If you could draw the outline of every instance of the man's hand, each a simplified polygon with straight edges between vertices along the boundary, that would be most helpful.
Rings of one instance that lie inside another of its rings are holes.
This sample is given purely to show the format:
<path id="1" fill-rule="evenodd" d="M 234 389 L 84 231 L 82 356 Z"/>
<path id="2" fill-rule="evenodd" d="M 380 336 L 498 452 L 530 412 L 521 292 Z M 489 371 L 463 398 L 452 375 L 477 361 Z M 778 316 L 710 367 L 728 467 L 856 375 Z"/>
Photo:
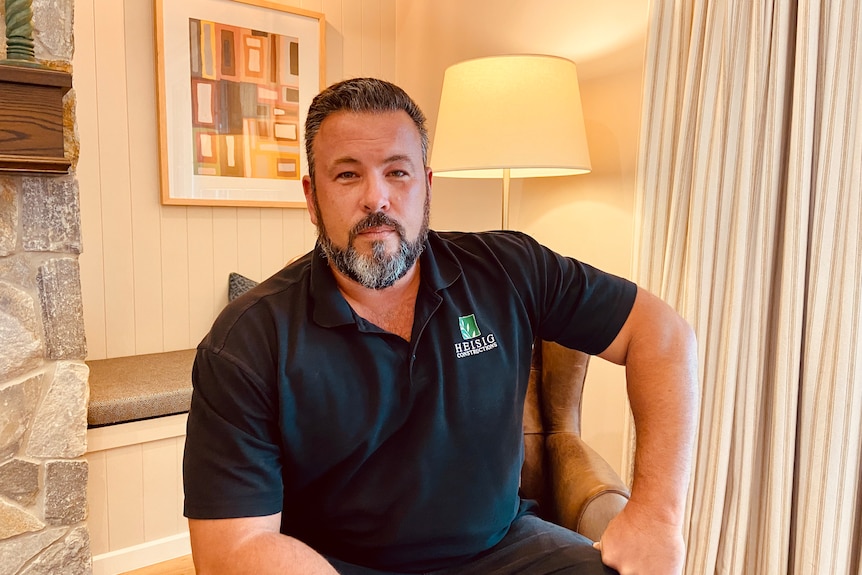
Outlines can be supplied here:
<path id="1" fill-rule="evenodd" d="M 661 522 L 655 519 L 648 509 L 643 509 L 636 503 L 630 502 L 619 515 L 610 522 L 600 541 L 593 545 L 601 551 L 603 563 L 615 569 L 622 575 L 679 575 L 683 571 L 685 556 L 685 547 L 680 526 Z"/>

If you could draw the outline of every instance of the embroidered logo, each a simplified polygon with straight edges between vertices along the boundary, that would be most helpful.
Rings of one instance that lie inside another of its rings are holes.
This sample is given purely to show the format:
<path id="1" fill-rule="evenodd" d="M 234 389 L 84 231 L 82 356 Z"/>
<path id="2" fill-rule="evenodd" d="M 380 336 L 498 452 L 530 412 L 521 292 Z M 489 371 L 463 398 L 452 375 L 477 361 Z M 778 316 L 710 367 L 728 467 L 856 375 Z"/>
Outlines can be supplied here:
<path id="1" fill-rule="evenodd" d="M 455 343 L 454 346 L 456 356 L 458 359 L 479 354 L 498 348 L 495 334 L 482 335 L 474 314 L 467 315 L 459 317 L 459 328 L 463 342 Z"/>
<path id="2" fill-rule="evenodd" d="M 481 336 L 481 333 L 476 322 L 475 315 L 473 314 L 466 316 L 459 317 L 459 327 L 462 335 L 462 339 L 466 340 Z"/>

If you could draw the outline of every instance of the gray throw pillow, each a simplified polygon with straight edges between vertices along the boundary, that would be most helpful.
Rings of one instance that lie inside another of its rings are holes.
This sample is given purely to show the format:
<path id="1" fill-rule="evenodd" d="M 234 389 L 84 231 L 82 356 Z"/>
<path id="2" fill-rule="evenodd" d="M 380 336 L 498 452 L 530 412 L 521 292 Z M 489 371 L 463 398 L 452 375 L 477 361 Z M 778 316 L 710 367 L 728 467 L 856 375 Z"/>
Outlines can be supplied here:
<path id="1" fill-rule="evenodd" d="M 231 272 L 229 275 L 229 283 L 228 290 L 229 302 L 234 300 L 252 288 L 258 285 L 259 283 L 235 272 Z"/>

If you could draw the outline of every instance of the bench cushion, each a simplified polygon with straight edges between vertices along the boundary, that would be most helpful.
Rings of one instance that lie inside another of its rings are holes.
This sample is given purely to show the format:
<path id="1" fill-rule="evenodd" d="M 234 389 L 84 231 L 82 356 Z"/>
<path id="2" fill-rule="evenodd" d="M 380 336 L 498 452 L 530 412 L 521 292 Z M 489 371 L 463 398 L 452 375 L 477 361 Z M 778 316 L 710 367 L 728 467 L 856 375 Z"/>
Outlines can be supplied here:
<path id="1" fill-rule="evenodd" d="M 186 412 L 189 410 L 192 391 L 191 372 L 196 349 L 89 361 L 88 360 L 90 393 L 88 423 L 90 427 L 102 426 Z"/>

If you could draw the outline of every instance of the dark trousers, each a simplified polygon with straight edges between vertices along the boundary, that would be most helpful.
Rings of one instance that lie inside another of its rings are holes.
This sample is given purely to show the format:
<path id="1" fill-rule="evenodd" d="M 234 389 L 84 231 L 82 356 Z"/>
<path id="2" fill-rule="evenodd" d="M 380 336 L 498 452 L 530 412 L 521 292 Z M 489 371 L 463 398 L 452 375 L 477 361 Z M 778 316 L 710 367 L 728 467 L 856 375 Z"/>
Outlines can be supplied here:
<path id="1" fill-rule="evenodd" d="M 531 514 L 526 514 L 516 519 L 508 533 L 497 545 L 469 563 L 456 567 L 428 572 L 424 575 L 549 575 L 553 574 L 582 575 L 615 575 L 616 571 L 602 564 L 599 552 L 592 547 L 592 542 L 579 534 L 541 519 Z M 374 570 L 329 558 L 330 562 L 341 575 L 406 575 L 399 573 Z"/>

